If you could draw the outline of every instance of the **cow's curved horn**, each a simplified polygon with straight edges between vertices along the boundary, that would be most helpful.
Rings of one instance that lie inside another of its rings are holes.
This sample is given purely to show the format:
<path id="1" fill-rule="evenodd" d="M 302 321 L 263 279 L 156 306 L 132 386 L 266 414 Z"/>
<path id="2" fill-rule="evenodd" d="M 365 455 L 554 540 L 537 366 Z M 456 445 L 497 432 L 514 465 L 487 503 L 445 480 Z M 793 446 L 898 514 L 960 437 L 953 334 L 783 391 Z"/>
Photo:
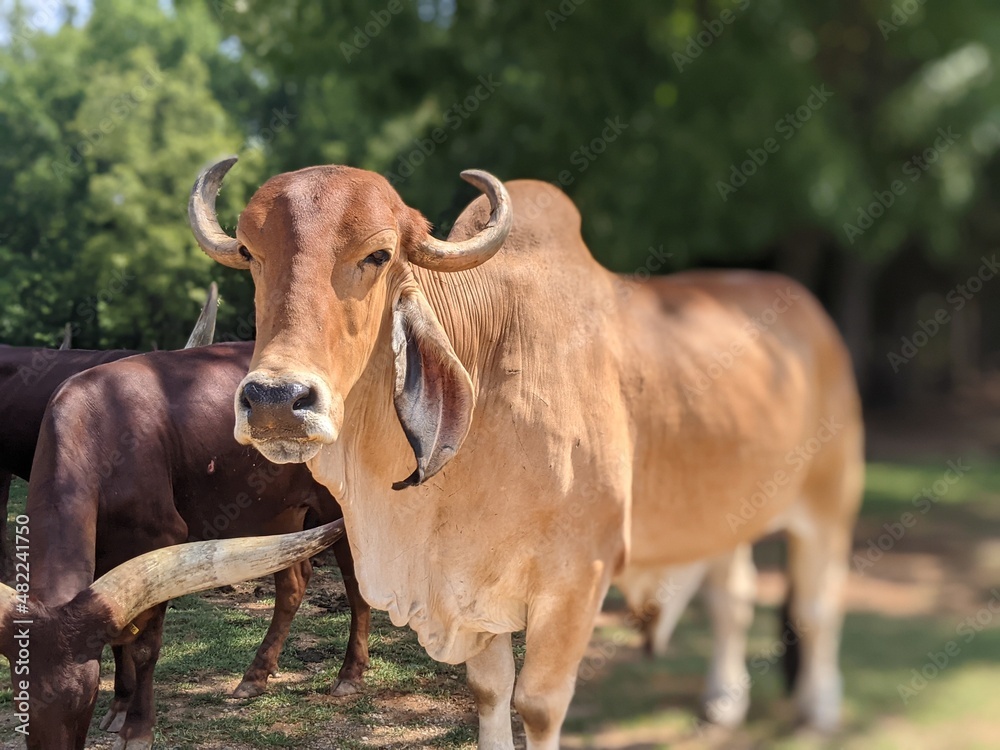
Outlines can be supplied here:
<path id="1" fill-rule="evenodd" d="M 466 170 L 461 173 L 461 177 L 487 195 L 491 206 L 490 218 L 485 227 L 471 238 L 460 241 L 444 241 L 428 236 L 419 246 L 408 251 L 408 258 L 415 264 L 431 270 L 451 272 L 466 270 L 477 266 L 490 259 L 500 248 L 511 230 L 513 219 L 510 198 L 506 189 L 500 180 L 487 172 L 479 170 Z"/>
<path id="2" fill-rule="evenodd" d="M 249 268 L 249 263 L 239 254 L 239 242 L 224 231 L 218 221 L 216 211 L 216 200 L 223 178 L 237 161 L 238 157 L 232 156 L 224 159 L 203 170 L 194 183 L 188 205 L 188 215 L 190 224 L 195 237 L 202 250 L 216 261 L 233 268 L 244 269 Z"/>
<path id="3" fill-rule="evenodd" d="M 253 579 L 275 572 L 318 553 L 338 540 L 344 534 L 344 523 L 341 519 L 332 523 L 301 532 L 273 536 L 196 542 L 161 548 L 132 559 L 116 567 L 91 584 L 90 591 L 102 599 L 110 610 L 108 630 L 111 634 L 119 632 L 142 612 L 167 600 L 188 594 Z"/>
<path id="4" fill-rule="evenodd" d="M 216 282 L 211 282 L 205 303 L 195 324 L 184 348 L 186 349 L 209 345 L 213 342 L 217 318 L 218 302 L 218 288 Z"/>
<path id="5" fill-rule="evenodd" d="M 70 349 L 72 345 L 72 323 L 66 323 L 64 327 L 64 336 L 58 348 L 61 351 Z"/>

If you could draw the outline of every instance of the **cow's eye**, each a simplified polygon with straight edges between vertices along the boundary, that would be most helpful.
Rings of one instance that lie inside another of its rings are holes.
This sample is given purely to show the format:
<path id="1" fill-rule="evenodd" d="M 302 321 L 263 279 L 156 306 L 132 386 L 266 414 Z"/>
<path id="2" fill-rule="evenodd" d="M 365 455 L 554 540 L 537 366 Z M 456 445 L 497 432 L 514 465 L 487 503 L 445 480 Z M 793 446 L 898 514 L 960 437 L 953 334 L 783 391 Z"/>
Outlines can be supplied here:
<path id="1" fill-rule="evenodd" d="M 238 249 L 239 254 L 245 261 L 250 262 L 252 261 L 252 256 L 248 249 L 244 245 L 240 244 Z"/>
<path id="2" fill-rule="evenodd" d="M 387 262 L 390 258 L 390 251 L 384 250 L 378 250 L 370 254 L 362 261 L 362 265 L 371 265 L 377 267 L 381 266 Z"/>

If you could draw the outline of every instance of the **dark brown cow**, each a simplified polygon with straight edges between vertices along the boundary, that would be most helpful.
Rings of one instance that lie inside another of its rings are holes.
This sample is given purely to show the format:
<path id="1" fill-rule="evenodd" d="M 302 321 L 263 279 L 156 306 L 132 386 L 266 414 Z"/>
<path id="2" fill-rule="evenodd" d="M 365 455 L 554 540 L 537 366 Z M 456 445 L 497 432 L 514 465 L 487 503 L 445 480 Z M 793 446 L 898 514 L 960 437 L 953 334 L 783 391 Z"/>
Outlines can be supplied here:
<path id="1" fill-rule="evenodd" d="M 15 475 L 28 481 L 38 435 L 46 405 L 54 390 L 71 376 L 95 366 L 138 354 L 135 350 L 71 350 L 72 326 L 68 323 L 59 350 L 37 347 L 12 347 L 0 344 L 0 568 L 6 564 L 6 524 L 11 478 Z M 211 344 L 214 337 L 217 316 L 218 290 L 216 283 L 211 282 L 206 300 L 185 346 L 189 348 Z"/>
<path id="2" fill-rule="evenodd" d="M 58 610 L 71 604 L 99 575 L 147 551 L 190 540 L 274 534 L 302 530 L 308 512 L 325 522 L 341 516 L 333 497 L 303 467 L 270 465 L 253 449 L 240 446 L 233 440 L 232 394 L 247 370 L 254 345 L 240 342 L 174 352 L 153 352 L 87 370 L 64 383 L 51 399 L 41 426 L 25 514 L 30 518 L 31 596 L 44 604 L 48 618 L 35 618 L 31 671 L 31 748 L 82 748 L 96 699 L 98 673 L 96 667 L 105 638 L 76 651 L 49 645 L 70 643 L 70 633 L 88 629 L 88 623 L 59 617 Z M 101 726 L 119 730 L 118 748 L 150 748 L 155 718 L 151 678 L 161 644 L 164 603 L 133 619 L 138 635 L 114 640 L 116 662 L 115 701 Z M 307 560 L 275 574 L 276 604 L 268 634 L 236 692 L 240 695 L 258 695 L 277 666 L 277 659 L 312 569 Z M 358 593 L 348 544 L 344 538 L 333 547 L 343 574 L 352 611 L 351 639 L 334 693 L 355 691 L 368 664 L 367 640 L 370 611 Z"/>
<path id="3" fill-rule="evenodd" d="M 130 350 L 95 351 L 89 350 L 60 350 L 44 348 L 0 346 L 0 472 L 29 480 L 36 442 L 45 408 L 52 393 L 69 377 L 95 366 L 138 354 Z"/>
<path id="4" fill-rule="evenodd" d="M 101 364 L 118 360 L 139 353 L 127 350 L 100 351 L 82 350 L 68 350 L 28 347 L 10 347 L 0 345 L 0 572 L 6 572 L 8 566 L 7 535 L 6 523 L 11 481 L 14 475 L 28 481 L 38 435 L 46 405 L 54 390 L 70 376 Z"/>

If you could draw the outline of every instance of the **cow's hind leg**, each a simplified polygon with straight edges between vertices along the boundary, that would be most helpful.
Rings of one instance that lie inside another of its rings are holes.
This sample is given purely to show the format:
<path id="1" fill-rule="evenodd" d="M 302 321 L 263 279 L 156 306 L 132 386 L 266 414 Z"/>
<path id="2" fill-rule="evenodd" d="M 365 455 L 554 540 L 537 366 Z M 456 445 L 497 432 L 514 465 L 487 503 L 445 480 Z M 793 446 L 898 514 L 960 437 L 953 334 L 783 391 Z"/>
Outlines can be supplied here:
<path id="1" fill-rule="evenodd" d="M 748 634 L 753 619 L 756 588 L 756 570 L 752 557 L 752 547 L 748 544 L 741 544 L 730 554 L 713 560 L 709 565 L 704 594 L 713 632 L 713 653 L 703 703 L 704 716 L 713 723 L 727 727 L 735 727 L 743 722 L 749 707 L 751 679 L 746 667 L 746 657 Z"/>
<path id="2" fill-rule="evenodd" d="M 236 698 L 244 698 L 259 696 L 265 692 L 268 678 L 277 673 L 278 659 L 288 635 L 292 621 L 303 599 L 312 570 L 311 562 L 307 559 L 274 574 L 275 592 L 275 604 L 270 625 L 253 661 L 246 671 L 240 683 L 232 694 Z"/>
<path id="3" fill-rule="evenodd" d="M 155 723 L 155 706 L 153 688 L 153 677 L 156 664 L 162 644 L 163 624 L 167 604 L 163 603 L 154 608 L 154 613 L 134 642 L 129 645 L 129 653 L 133 659 L 135 671 L 135 690 L 127 716 L 119 731 L 113 750 L 150 750 L 153 745 L 153 730 Z"/>
<path id="4" fill-rule="evenodd" d="M 706 575 L 707 565 L 704 561 L 687 565 L 668 568 L 656 591 L 653 595 L 653 601 L 647 604 L 648 608 L 656 611 L 656 615 L 646 630 L 646 648 L 649 653 L 661 657 L 666 655 L 670 640 L 680 619 Z"/>
<path id="5" fill-rule="evenodd" d="M 476 700 L 479 719 L 479 733 L 478 750 L 514 750 L 510 710 L 515 675 L 514 662 L 510 634 L 496 635 L 485 650 L 466 662 L 468 684 Z"/>
<path id="6" fill-rule="evenodd" d="M 115 663 L 114 690 L 114 698 L 108 711 L 102 719 L 99 725 L 101 729 L 114 733 L 118 732 L 123 725 L 136 688 L 136 679 L 135 666 L 130 651 L 131 646 L 112 646 Z"/>
<path id="7" fill-rule="evenodd" d="M 864 464 L 860 423 L 845 419 L 846 428 L 813 459 L 809 475 L 802 489 L 802 500 L 790 518 L 788 526 L 789 574 L 792 597 L 790 611 L 799 654 L 798 673 L 795 677 L 794 699 L 801 718 L 807 725 L 824 732 L 834 731 L 839 726 L 842 697 L 842 681 L 838 660 L 843 614 L 843 595 L 846 582 L 854 523 L 863 492 Z"/>
<path id="8" fill-rule="evenodd" d="M 524 664 L 517 680 L 514 696 L 514 705 L 524 722 L 527 740 L 527 750 L 558 750 L 561 728 L 574 692 L 577 672 L 592 634 L 594 620 L 609 586 L 606 574 L 592 574 L 579 588 L 537 597 L 529 606 Z"/>
<path id="9" fill-rule="evenodd" d="M 810 530 L 789 528 L 790 576 L 793 594 L 791 605 L 792 622 L 799 640 L 800 672 L 796 677 L 794 699 L 801 718 L 805 723 L 821 731 L 834 731 L 839 724 L 842 694 L 842 682 L 838 661 L 839 645 L 843 614 L 842 605 L 850 545 L 850 530 L 832 525 L 828 526 L 811 525 Z"/>
<path id="10" fill-rule="evenodd" d="M 351 629 L 346 654 L 336 682 L 330 691 L 332 696 L 344 696 L 356 693 L 363 687 L 363 676 L 369 665 L 369 655 L 370 607 L 360 594 L 359 585 L 355 574 L 353 558 L 351 554 L 348 539 L 344 536 L 334 546 L 334 553 L 343 578 L 347 597 L 351 608 Z"/>

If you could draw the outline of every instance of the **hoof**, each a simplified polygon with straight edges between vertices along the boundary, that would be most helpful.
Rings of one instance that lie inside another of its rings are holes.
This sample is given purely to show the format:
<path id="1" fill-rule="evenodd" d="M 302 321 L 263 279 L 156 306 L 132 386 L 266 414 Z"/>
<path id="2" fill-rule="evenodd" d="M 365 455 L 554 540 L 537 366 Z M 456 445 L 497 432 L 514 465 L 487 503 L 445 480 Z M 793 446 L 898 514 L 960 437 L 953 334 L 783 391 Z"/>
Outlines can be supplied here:
<path id="1" fill-rule="evenodd" d="M 362 680 L 338 679 L 330 690 L 330 695 L 334 697 L 344 697 L 359 693 L 362 689 L 363 685 Z"/>
<path id="2" fill-rule="evenodd" d="M 99 728 L 108 732 L 115 733 L 119 732 L 127 717 L 127 710 L 117 710 L 113 707 L 105 714 L 100 723 Z"/>
<path id="3" fill-rule="evenodd" d="M 150 750 L 153 746 L 153 741 L 152 737 L 137 737 L 127 740 L 119 736 L 114 745 L 112 750 Z"/>
<path id="4" fill-rule="evenodd" d="M 728 729 L 734 729 L 744 723 L 749 707 L 749 691 L 738 686 L 734 686 L 732 690 L 724 690 L 708 694 L 703 697 L 702 708 L 705 718 L 712 724 Z"/>
<path id="5" fill-rule="evenodd" d="M 249 681 L 244 679 L 230 695 L 235 698 L 251 698 L 259 696 L 266 692 L 266 682 L 262 681 Z"/>
<path id="6" fill-rule="evenodd" d="M 837 733 L 840 727 L 842 694 L 841 683 L 839 677 L 810 692 L 804 688 L 796 692 L 795 701 L 801 723 L 807 728 L 826 735 Z"/>
<path id="7" fill-rule="evenodd" d="M 800 722 L 804 729 L 825 736 L 834 735 L 839 731 L 841 724 L 839 706 L 837 707 L 822 707 L 807 711 L 800 708 Z"/>

